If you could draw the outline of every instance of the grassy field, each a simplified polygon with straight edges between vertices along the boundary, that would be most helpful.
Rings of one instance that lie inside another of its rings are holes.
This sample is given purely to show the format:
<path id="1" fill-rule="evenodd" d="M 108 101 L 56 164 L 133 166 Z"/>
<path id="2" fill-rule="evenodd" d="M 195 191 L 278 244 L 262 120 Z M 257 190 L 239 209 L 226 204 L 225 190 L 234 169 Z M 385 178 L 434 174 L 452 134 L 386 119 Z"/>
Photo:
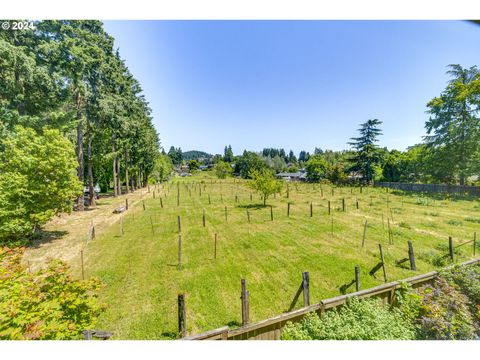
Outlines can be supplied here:
<path id="1" fill-rule="evenodd" d="M 250 315 L 252 323 L 287 311 L 300 284 L 303 271 L 309 271 L 311 303 L 340 294 L 340 288 L 354 279 L 354 266 L 360 265 L 362 289 L 383 283 L 382 270 L 378 271 L 375 278 L 368 273 L 379 261 L 378 243 L 383 245 L 389 281 L 404 278 L 429 271 L 448 262 L 448 237 L 452 236 L 456 245 L 473 239 L 474 232 L 480 229 L 480 202 L 474 199 L 433 197 L 369 188 L 342 187 L 334 188 L 318 184 L 290 183 L 288 199 L 285 192 L 268 200 L 265 208 L 259 195 L 251 192 L 242 180 L 217 180 L 206 172 L 187 178 L 176 178 L 158 188 L 151 187 L 124 215 L 112 215 L 112 221 L 97 231 L 97 237 L 84 246 L 85 275 L 99 277 L 105 284 L 100 297 L 109 307 L 101 318 L 97 328 L 113 331 L 115 339 L 158 339 L 175 338 L 177 329 L 177 294 L 184 292 L 186 299 L 188 333 L 192 334 L 226 325 L 237 326 L 241 323 L 240 280 L 245 277 L 250 294 Z M 406 265 L 396 265 L 395 261 L 408 257 L 407 240 L 412 240 L 416 257 L 417 271 L 410 271 Z M 472 257 L 472 243 L 455 249 L 455 261 L 459 262 Z M 177 215 L 181 217 L 182 241 L 182 270 L 177 269 L 178 243 Z M 80 276 L 79 255 L 71 261 L 75 275 Z M 365 246 L 361 246 L 365 220 L 368 221 Z M 218 234 L 217 256 L 214 260 L 214 234 Z M 393 235 L 393 244 L 389 244 L 388 221 Z M 177 206 L 177 189 L 180 189 L 180 206 Z M 203 208 L 206 215 L 206 227 L 202 223 Z M 331 215 L 328 215 L 328 201 L 331 201 Z M 291 203 L 289 218 L 287 212 L 287 202 Z M 355 292 L 354 284 L 345 291 Z M 314 216 L 309 216 L 311 202 Z M 295 308 L 303 306 L 301 298 Z M 347 209 L 341 209 L 343 198 Z M 247 209 L 252 221 L 247 222 Z M 122 222 L 124 235 L 119 234 Z M 229 215 L 225 220 L 225 205 Z M 272 222 L 269 204 L 273 210 Z"/>

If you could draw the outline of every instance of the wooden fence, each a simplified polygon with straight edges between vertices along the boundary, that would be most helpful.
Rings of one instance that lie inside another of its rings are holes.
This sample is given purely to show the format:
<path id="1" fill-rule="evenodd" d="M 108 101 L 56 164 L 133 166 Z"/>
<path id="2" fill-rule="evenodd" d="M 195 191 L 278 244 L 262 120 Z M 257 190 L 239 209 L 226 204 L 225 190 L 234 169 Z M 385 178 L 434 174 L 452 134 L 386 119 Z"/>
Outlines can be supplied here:
<path id="1" fill-rule="evenodd" d="M 392 303 L 395 298 L 395 290 L 399 288 L 402 283 L 408 283 L 414 288 L 422 287 L 433 283 L 438 274 L 438 270 L 397 281 L 386 283 L 372 288 L 351 293 L 323 300 L 316 304 L 311 305 L 264 320 L 233 329 L 229 329 L 227 326 L 202 333 L 182 338 L 182 340 L 279 340 L 281 336 L 281 330 L 288 321 L 294 322 L 301 321 L 305 315 L 313 311 L 317 312 L 321 316 L 326 310 L 335 308 L 346 303 L 347 299 L 355 296 L 360 298 L 377 297 L 381 298 L 386 303 Z M 460 264 L 460 266 L 465 266 L 480 263 L 480 257 Z"/>
<path id="2" fill-rule="evenodd" d="M 383 187 L 407 191 L 425 192 L 434 193 L 464 194 L 476 196 L 480 195 L 480 186 L 451 185 L 439 184 L 423 184 L 411 183 L 389 182 L 375 182 L 373 187 Z"/>

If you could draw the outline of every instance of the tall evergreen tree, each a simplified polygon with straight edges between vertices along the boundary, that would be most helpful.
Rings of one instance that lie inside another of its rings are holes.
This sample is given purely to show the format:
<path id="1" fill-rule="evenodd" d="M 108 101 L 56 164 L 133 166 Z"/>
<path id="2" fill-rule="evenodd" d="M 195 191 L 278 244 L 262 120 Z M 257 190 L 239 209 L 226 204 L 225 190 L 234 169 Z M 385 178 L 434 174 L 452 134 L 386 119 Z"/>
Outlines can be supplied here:
<path id="1" fill-rule="evenodd" d="M 427 105 L 430 117 L 425 126 L 428 134 L 425 138 L 426 143 L 437 162 L 447 163 L 458 177 L 460 185 L 464 185 L 467 177 L 479 171 L 478 160 L 480 149 L 480 119 L 479 115 L 480 95 L 480 73 L 476 66 L 466 69 L 457 64 L 449 66 L 447 73 L 452 77 L 447 86 L 440 96 L 431 100 Z"/>
<path id="2" fill-rule="evenodd" d="M 373 180 L 375 170 L 375 166 L 379 163 L 380 157 L 380 153 L 377 145 L 375 144 L 378 140 L 378 136 L 382 134 L 382 133 L 378 126 L 383 123 L 377 119 L 370 119 L 361 125 L 360 129 L 358 129 L 360 136 L 356 138 L 351 138 L 352 141 L 347 144 L 352 145 L 356 153 L 350 160 L 353 164 L 349 170 L 359 172 L 362 176 L 363 180 L 369 182 Z"/>

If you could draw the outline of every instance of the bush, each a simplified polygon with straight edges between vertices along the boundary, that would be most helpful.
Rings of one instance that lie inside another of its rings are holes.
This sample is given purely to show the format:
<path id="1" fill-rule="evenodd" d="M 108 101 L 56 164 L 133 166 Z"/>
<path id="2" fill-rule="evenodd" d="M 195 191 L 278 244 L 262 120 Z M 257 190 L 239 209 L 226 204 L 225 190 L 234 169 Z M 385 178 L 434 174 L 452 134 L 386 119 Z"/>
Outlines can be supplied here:
<path id="1" fill-rule="evenodd" d="M 63 339 L 79 339 L 83 330 L 91 329 L 103 308 L 98 302 L 97 295 L 100 285 L 98 280 L 79 281 L 72 278 L 68 273 L 68 265 L 58 260 L 53 260 L 49 263 L 47 268 L 31 274 L 21 265 L 22 249 L 16 249 L 0 248 L 0 339 L 13 339 L 17 340 L 38 339 L 58 340 Z"/>
<path id="2" fill-rule="evenodd" d="M 14 133 L 1 141 L 4 150 L 0 152 L 0 241 L 4 240 L 13 243 L 32 235 L 41 226 L 58 213 L 71 211 L 73 207 L 73 199 L 82 193 L 82 187 L 76 176 L 77 163 L 72 143 L 57 130 L 44 128 L 41 135 L 37 134 L 34 130 L 17 126 Z"/>
<path id="3" fill-rule="evenodd" d="M 475 333 L 474 320 L 469 310 L 469 302 L 468 298 L 446 282 L 447 281 L 439 277 L 435 282 L 433 286 L 427 286 L 418 292 L 422 299 L 419 311 L 419 317 L 417 323 L 417 331 L 420 339 L 438 339 L 442 340 L 457 339 L 475 339 Z"/>
<path id="4" fill-rule="evenodd" d="M 477 320 L 480 320 L 480 265 L 473 266 L 463 266 L 465 267 L 456 266 L 453 268 L 442 272 L 441 275 L 449 283 L 457 287 L 461 292 L 467 296 L 470 301 L 470 307 Z"/>
<path id="5" fill-rule="evenodd" d="M 322 319 L 314 313 L 308 314 L 301 322 L 294 324 L 288 323 L 282 331 L 282 339 L 289 340 L 381 340 L 394 339 L 398 340 L 415 338 L 415 332 L 413 324 L 409 322 L 402 312 L 398 309 L 394 308 L 390 309 L 388 306 L 384 305 L 377 299 L 370 299 L 360 300 L 355 297 L 348 299 L 347 304 L 342 307 L 338 310 L 327 311 Z"/>

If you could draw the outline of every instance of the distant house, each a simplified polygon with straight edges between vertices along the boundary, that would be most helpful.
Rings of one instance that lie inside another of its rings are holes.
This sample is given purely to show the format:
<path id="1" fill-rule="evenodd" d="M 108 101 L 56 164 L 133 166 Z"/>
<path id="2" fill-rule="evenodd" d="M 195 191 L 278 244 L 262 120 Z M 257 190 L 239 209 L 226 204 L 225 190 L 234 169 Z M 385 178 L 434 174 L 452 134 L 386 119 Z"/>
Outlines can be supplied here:
<path id="1" fill-rule="evenodd" d="M 200 171 L 203 171 L 208 169 L 210 167 L 206 165 L 200 165 L 199 168 Z"/>
<path id="2" fill-rule="evenodd" d="M 298 172 L 291 173 L 285 172 L 283 172 L 276 174 L 276 177 L 282 179 L 286 181 L 306 181 L 306 172 L 302 172 L 300 171 Z"/>

